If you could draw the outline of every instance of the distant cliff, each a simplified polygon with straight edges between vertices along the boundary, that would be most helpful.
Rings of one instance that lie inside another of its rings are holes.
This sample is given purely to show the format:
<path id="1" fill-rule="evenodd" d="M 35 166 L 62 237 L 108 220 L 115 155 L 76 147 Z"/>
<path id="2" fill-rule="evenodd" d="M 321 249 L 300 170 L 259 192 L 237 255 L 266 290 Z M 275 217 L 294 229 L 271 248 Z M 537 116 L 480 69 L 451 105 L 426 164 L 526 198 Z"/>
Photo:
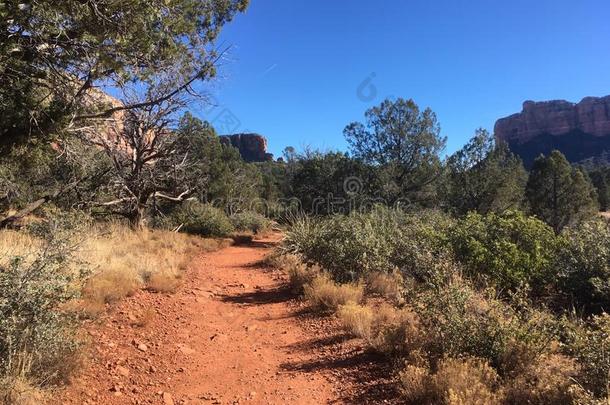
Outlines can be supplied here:
<path id="1" fill-rule="evenodd" d="M 273 160 L 273 155 L 267 152 L 267 141 L 265 137 L 261 135 L 253 133 L 245 133 L 241 134 L 227 135 L 220 136 L 220 141 L 226 145 L 231 145 L 239 150 L 240 154 L 245 161 L 250 162 L 261 162 Z"/>
<path id="2" fill-rule="evenodd" d="M 497 138 L 508 143 L 511 149 L 523 159 L 526 166 L 530 166 L 534 159 L 541 153 L 547 154 L 554 149 L 558 149 L 572 162 L 593 161 L 609 163 L 608 157 L 610 153 L 610 95 L 602 98 L 592 97 L 585 98 L 577 104 L 562 100 L 539 102 L 525 101 L 522 112 L 498 120 L 495 125 L 495 134 Z"/>

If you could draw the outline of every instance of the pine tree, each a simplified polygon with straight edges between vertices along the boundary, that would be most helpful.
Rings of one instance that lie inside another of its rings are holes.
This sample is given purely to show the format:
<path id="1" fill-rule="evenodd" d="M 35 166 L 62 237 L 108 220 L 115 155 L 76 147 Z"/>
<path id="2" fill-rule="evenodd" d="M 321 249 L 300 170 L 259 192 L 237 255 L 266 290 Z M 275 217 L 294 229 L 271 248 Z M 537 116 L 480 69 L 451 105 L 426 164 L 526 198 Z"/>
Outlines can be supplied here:
<path id="1" fill-rule="evenodd" d="M 558 233 L 567 225 L 594 215 L 598 210 L 597 196 L 594 188 L 585 172 L 581 168 L 573 168 L 561 152 L 555 150 L 547 157 L 542 155 L 536 159 L 530 173 L 526 189 L 526 195 L 532 213 L 549 224 Z"/>

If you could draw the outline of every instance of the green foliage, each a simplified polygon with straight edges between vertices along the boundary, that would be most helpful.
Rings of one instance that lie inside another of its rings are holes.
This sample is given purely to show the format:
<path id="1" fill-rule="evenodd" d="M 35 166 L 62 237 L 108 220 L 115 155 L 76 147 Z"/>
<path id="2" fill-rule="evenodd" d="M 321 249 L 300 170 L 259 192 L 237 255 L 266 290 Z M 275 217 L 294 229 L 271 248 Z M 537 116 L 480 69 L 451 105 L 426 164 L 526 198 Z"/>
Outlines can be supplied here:
<path id="1" fill-rule="evenodd" d="M 308 263 L 318 264 L 328 271 L 336 281 L 351 281 L 356 280 L 373 271 L 391 271 L 394 267 L 390 260 L 392 253 L 392 246 L 386 242 L 395 237 L 396 228 L 392 226 L 392 222 L 382 215 L 353 213 L 347 216 L 337 215 L 324 219 L 314 219 L 304 218 L 295 222 L 286 236 L 285 245 L 290 252 L 301 254 Z"/>
<path id="2" fill-rule="evenodd" d="M 580 375 L 579 382 L 598 397 L 605 398 L 609 395 L 610 383 L 610 315 L 604 314 L 594 317 L 589 323 L 579 322 L 571 327 L 567 335 L 568 344 L 567 346 L 569 353 L 577 359 L 582 369 Z"/>
<path id="3" fill-rule="evenodd" d="M 589 172 L 589 176 L 597 192 L 599 204 L 602 211 L 610 211 L 610 167 L 601 167 L 593 170 Z"/>
<path id="4" fill-rule="evenodd" d="M 76 140 L 66 140 L 60 144 L 52 145 L 42 142 L 32 142 L 28 144 L 15 145 L 0 158 L 0 209 L 5 211 L 11 208 L 18 209 L 44 196 L 60 190 L 66 190 L 56 199 L 55 204 L 65 208 L 71 208 L 85 202 L 95 201 L 100 191 L 100 187 L 105 180 L 109 164 L 101 152 L 93 148 L 87 148 L 83 143 Z"/>
<path id="5" fill-rule="evenodd" d="M 424 260 L 425 255 L 439 254 L 444 250 L 443 230 L 451 222 L 438 213 L 426 213 L 419 215 L 409 215 L 399 210 L 389 209 L 382 206 L 377 206 L 367 213 L 352 213 L 348 215 L 336 215 L 323 219 L 303 218 L 295 222 L 286 236 L 285 243 L 287 250 L 302 255 L 307 262 L 318 264 L 331 273 L 336 281 L 350 281 L 359 279 L 371 272 L 389 272 L 398 267 L 413 268 L 413 264 L 418 260 Z"/>
<path id="6" fill-rule="evenodd" d="M 0 127 L 0 138 L 28 136 L 32 127 L 44 136 L 59 129 L 61 118 L 77 106 L 86 90 L 96 84 L 121 86 L 127 83 L 152 84 L 161 75 L 173 76 L 175 83 L 184 83 L 188 78 L 207 79 L 214 75 L 213 62 L 217 56 L 212 46 L 223 25 L 248 6 L 247 0 L 220 0 L 212 2 L 193 0 L 161 1 L 137 0 L 124 2 L 94 0 L 86 3 L 75 0 L 38 2 L 0 2 L 0 85 L 0 115 L 4 118 Z"/>
<path id="7" fill-rule="evenodd" d="M 55 239 L 42 248 L 31 250 L 27 256 L 12 256 L 4 251 L 2 259 L 3 264 L 0 270 L 0 372 L 4 375 L 22 375 L 33 379 L 42 384 L 50 384 L 66 377 L 65 372 L 69 371 L 69 359 L 75 355 L 78 345 L 75 335 L 76 320 L 74 316 L 62 310 L 61 306 L 77 296 L 79 283 L 79 279 L 82 274 L 69 266 L 69 252 L 65 244 Z"/>
<path id="8" fill-rule="evenodd" d="M 503 291 L 514 291 L 527 283 L 536 291 L 540 292 L 552 276 L 555 253 L 558 245 L 558 240 L 552 229 L 541 221 L 518 212 L 508 212 L 501 215 L 492 213 L 486 216 L 472 212 L 459 222 L 451 234 L 451 242 L 457 259 L 464 264 L 467 275 L 475 279 L 482 278 L 495 285 Z"/>
<path id="9" fill-rule="evenodd" d="M 315 215 L 325 215 L 335 213 L 346 213 L 367 203 L 367 197 L 375 197 L 375 192 L 382 188 L 374 170 L 361 162 L 351 159 L 343 153 L 335 152 L 322 153 L 318 152 L 308 152 L 304 155 L 293 156 L 288 164 L 288 175 L 290 179 L 290 196 L 295 197 L 300 203 L 303 210 Z M 354 178 L 355 190 L 347 190 L 345 183 Z M 335 202 L 345 202 L 351 202 L 335 204 Z"/>
<path id="10" fill-rule="evenodd" d="M 258 233 L 266 230 L 270 228 L 271 224 L 269 220 L 264 216 L 258 213 L 249 211 L 247 212 L 242 212 L 234 214 L 230 216 L 230 220 L 235 230 L 240 232 L 249 231 L 254 233 Z"/>
<path id="11" fill-rule="evenodd" d="M 417 292 L 408 296 L 409 302 L 417 313 L 427 336 L 424 345 L 425 352 L 430 354 L 432 362 L 447 356 L 455 357 L 474 356 L 485 359 L 497 369 L 507 374 L 516 371 L 521 365 L 514 362 L 511 356 L 511 351 L 518 349 L 529 353 L 531 360 L 542 352 L 552 336 L 553 321 L 548 317 L 536 312 L 525 312 L 520 314 L 502 302 L 475 291 L 468 282 L 454 277 L 443 283 L 437 284 L 425 283 L 420 285 Z"/>
<path id="12" fill-rule="evenodd" d="M 479 129 L 474 136 L 467 144 L 448 159 L 445 180 L 441 186 L 441 195 L 450 209 L 461 215 L 473 210 L 483 214 L 491 212 L 502 212 L 509 209 L 518 209 L 522 203 L 527 174 L 520 159 L 511 153 L 506 144 L 496 144 L 495 139 L 486 130 Z"/>
<path id="13" fill-rule="evenodd" d="M 562 153 L 556 150 L 547 157 L 541 156 L 535 160 L 530 173 L 526 189 L 526 195 L 532 213 L 547 223 L 558 233 L 566 226 L 595 215 L 598 211 L 597 198 L 595 190 L 585 172 L 581 168 L 572 168 Z"/>
<path id="14" fill-rule="evenodd" d="M 598 312 L 602 310 L 610 308 L 610 225 L 607 221 L 599 219 L 580 224 L 578 227 L 566 228 L 563 233 L 565 242 L 558 254 L 559 280 L 560 291 L 564 294 L 565 306 L 574 305 L 585 310 Z"/>
<path id="15" fill-rule="evenodd" d="M 352 153 L 355 158 L 379 167 L 388 185 L 387 196 L 391 203 L 400 198 L 407 198 L 417 201 L 425 200 L 428 187 L 440 173 L 440 160 L 439 155 L 445 147 L 446 139 L 440 136 L 440 128 L 435 115 L 430 109 L 420 110 L 415 101 L 399 98 L 394 101 L 387 99 L 378 106 L 370 109 L 365 113 L 366 123 L 355 122 L 348 125 L 344 130 L 344 135 L 348 142 Z"/>
<path id="16" fill-rule="evenodd" d="M 172 211 L 165 225 L 170 225 L 173 227 L 177 227 L 181 226 L 181 231 L 207 237 L 223 237 L 227 236 L 234 231 L 233 225 L 224 211 L 209 204 L 203 204 L 196 201 L 186 201 Z"/>

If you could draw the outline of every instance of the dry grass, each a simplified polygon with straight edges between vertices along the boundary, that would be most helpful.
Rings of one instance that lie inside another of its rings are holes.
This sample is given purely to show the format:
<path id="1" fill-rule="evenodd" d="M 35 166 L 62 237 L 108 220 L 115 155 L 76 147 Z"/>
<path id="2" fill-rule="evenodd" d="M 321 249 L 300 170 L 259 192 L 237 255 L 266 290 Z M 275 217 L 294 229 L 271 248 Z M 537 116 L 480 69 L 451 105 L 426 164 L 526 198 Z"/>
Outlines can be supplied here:
<path id="1" fill-rule="evenodd" d="M 79 252 L 80 259 L 94 267 L 94 273 L 84 286 L 82 308 L 86 315 L 93 316 L 104 310 L 104 305 L 132 295 L 142 288 L 148 288 L 153 291 L 168 293 L 175 292 L 182 282 L 182 273 L 197 254 L 217 250 L 231 244 L 231 240 L 221 240 L 205 239 L 195 236 L 159 230 L 150 230 L 134 231 L 120 224 L 98 225 L 91 231 L 92 236 L 86 240 Z"/>
<path id="2" fill-rule="evenodd" d="M 360 284 L 337 284 L 325 274 L 321 274 L 316 277 L 308 284 L 304 285 L 304 296 L 314 308 L 337 310 L 339 306 L 351 303 L 357 303 L 361 301 L 363 297 L 363 286 Z"/>
<path id="3" fill-rule="evenodd" d="M 499 377 L 494 369 L 481 359 L 468 358 L 464 359 L 447 358 L 440 361 L 436 374 L 431 374 L 427 368 L 414 365 L 407 365 L 399 375 L 400 386 L 404 397 L 409 403 L 428 404 L 467 405 L 489 405 L 502 403 L 502 395 L 498 388 Z"/>
<path id="4" fill-rule="evenodd" d="M 372 307 L 359 305 L 352 302 L 345 305 L 340 306 L 337 312 L 337 314 L 344 328 L 350 333 L 357 337 L 370 340 L 372 336 L 373 323 L 375 319 Z"/>
<path id="5" fill-rule="evenodd" d="M 156 292 L 165 293 L 174 293 L 182 283 L 182 275 L 170 269 L 165 271 L 163 270 L 153 273 L 149 278 L 147 283 L 147 287 L 151 290 Z"/>
<path id="6" fill-rule="evenodd" d="M 42 390 L 32 385 L 25 379 L 20 377 L 14 378 L 6 378 L 0 381 L 0 405 L 39 405 L 45 402 Z"/>
<path id="7" fill-rule="evenodd" d="M 43 242 L 26 233 L 6 229 L 4 230 L 0 230 L 0 266 L 5 267 L 9 264 L 8 261 L 13 257 L 18 256 L 24 258 L 26 261 L 34 259 L 34 253 L 41 249 Z"/>
<path id="8" fill-rule="evenodd" d="M 425 337 L 422 332 L 417 315 L 407 307 L 400 309 L 387 304 L 383 304 L 375 307 L 358 305 L 353 302 L 339 307 L 337 314 L 345 330 L 355 336 L 364 340 L 371 348 L 380 353 L 388 355 L 415 353 L 423 344 Z"/>
<path id="9" fill-rule="evenodd" d="M 292 292 L 296 294 L 301 294 L 304 290 L 304 286 L 311 283 L 321 272 L 321 269 L 317 266 L 309 266 L 303 263 L 298 256 L 291 254 L 284 254 L 277 250 L 273 251 L 264 258 L 263 263 L 268 266 L 273 268 L 282 270 L 286 272 L 289 278 L 289 286 Z"/>
<path id="10" fill-rule="evenodd" d="M 378 295 L 394 302 L 400 302 L 402 297 L 403 282 L 403 278 L 397 270 L 391 273 L 375 272 L 369 274 L 366 281 L 368 293 Z"/>
<path id="11" fill-rule="evenodd" d="M 544 355 L 533 363 L 508 384 L 506 391 L 506 404 L 513 404 L 564 404 L 577 403 L 586 394 L 574 383 L 579 371 L 577 364 L 573 359 L 557 354 Z"/>
<path id="12" fill-rule="evenodd" d="M 301 263 L 301 261 L 298 256 L 291 254 L 284 254 L 280 251 L 276 249 L 272 251 L 263 258 L 263 263 L 268 266 L 277 269 L 282 269 L 284 270 Z"/>

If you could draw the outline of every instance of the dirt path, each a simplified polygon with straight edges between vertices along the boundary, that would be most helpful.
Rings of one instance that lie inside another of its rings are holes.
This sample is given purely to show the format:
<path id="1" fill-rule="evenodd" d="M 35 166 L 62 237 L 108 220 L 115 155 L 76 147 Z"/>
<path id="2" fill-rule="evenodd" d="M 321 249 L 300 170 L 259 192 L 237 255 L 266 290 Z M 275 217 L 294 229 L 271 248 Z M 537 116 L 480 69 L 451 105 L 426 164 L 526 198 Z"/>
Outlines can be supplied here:
<path id="1" fill-rule="evenodd" d="M 271 249 L 272 240 L 254 242 L 247 246 L 235 246 L 201 257 L 187 272 L 184 285 L 173 295 L 142 292 L 116 305 L 102 321 L 87 327 L 93 343 L 93 353 L 81 376 L 74 381 L 67 391 L 58 395 L 53 403 L 88 404 L 229 404 L 242 403 L 265 404 L 321 404 L 340 401 L 325 369 L 312 367 L 286 367 L 286 364 L 313 364 L 319 360 L 314 350 L 298 349 L 316 337 L 302 328 L 299 318 L 294 316 L 294 306 L 289 303 L 290 296 L 281 289 L 285 276 L 262 265 L 261 260 Z"/>

